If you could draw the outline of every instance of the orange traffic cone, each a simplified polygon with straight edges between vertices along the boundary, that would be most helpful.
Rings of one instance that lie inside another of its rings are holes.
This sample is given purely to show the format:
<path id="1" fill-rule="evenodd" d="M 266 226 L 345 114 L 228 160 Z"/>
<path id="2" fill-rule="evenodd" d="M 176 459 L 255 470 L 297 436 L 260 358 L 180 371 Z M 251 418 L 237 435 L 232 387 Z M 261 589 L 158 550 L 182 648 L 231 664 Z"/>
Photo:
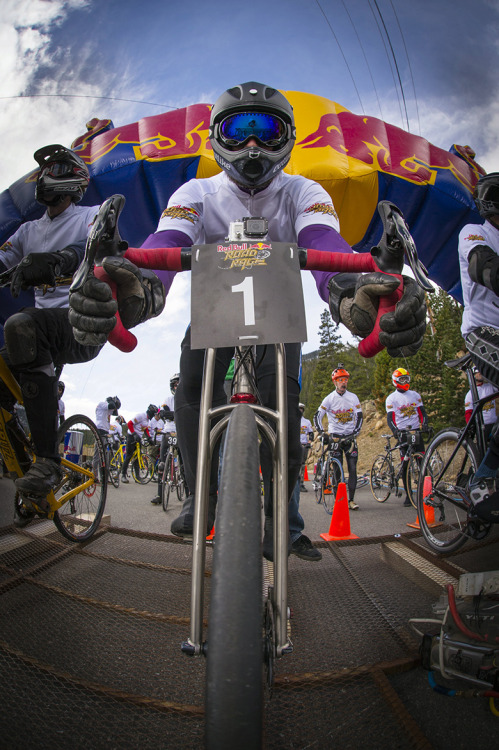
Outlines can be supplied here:
<path id="1" fill-rule="evenodd" d="M 424 503 L 424 515 L 428 527 L 435 527 L 441 525 L 440 523 L 435 521 L 434 508 L 431 506 Z M 423 498 L 432 497 L 432 480 L 431 476 L 425 476 L 423 487 Z M 413 528 L 420 529 L 419 517 L 417 516 L 415 523 L 407 523 L 407 526 Z"/>
<path id="2" fill-rule="evenodd" d="M 320 536 L 327 541 L 346 539 L 354 539 L 359 537 L 357 535 L 351 534 L 350 527 L 348 500 L 346 484 L 343 482 L 339 483 L 332 515 L 329 533 L 321 533 Z"/>
<path id="3" fill-rule="evenodd" d="M 212 529 L 209 534 L 206 538 L 207 541 L 212 541 L 215 535 L 215 525 L 213 525 Z"/>
<path id="4" fill-rule="evenodd" d="M 307 471 L 307 467 L 305 464 L 304 473 L 304 481 L 309 481 L 308 470 Z"/>

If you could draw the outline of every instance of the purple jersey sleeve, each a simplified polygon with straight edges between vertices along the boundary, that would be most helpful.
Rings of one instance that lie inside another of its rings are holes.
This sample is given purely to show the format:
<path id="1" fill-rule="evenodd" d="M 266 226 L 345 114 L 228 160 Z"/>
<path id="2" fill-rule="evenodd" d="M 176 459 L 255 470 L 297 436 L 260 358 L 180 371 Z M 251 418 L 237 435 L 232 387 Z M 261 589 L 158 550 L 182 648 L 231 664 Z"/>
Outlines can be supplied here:
<path id="1" fill-rule="evenodd" d="M 143 248 L 178 247 L 190 247 L 192 243 L 191 239 L 185 234 L 177 230 L 163 230 L 149 235 L 141 246 Z M 158 277 L 162 282 L 164 286 L 167 295 L 175 276 L 175 272 L 165 271 L 160 270 L 155 272 Z"/>
<path id="2" fill-rule="evenodd" d="M 333 252 L 352 253 L 353 251 L 349 244 L 345 241 L 337 231 L 331 227 L 320 225 L 310 225 L 301 230 L 298 236 L 298 245 L 301 247 Z M 329 298 L 328 282 L 335 273 L 329 273 L 317 271 L 312 271 L 320 297 L 328 304 Z"/>

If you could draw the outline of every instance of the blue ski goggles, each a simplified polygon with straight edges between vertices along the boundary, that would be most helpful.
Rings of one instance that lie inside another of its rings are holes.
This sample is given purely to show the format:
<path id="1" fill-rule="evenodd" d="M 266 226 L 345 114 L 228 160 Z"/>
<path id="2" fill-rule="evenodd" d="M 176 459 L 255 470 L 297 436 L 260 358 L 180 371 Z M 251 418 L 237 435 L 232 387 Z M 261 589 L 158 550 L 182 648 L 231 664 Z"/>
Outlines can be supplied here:
<path id="1" fill-rule="evenodd" d="M 283 120 L 272 114 L 260 112 L 242 112 L 227 116 L 220 124 L 219 129 L 220 139 L 227 147 L 235 149 L 241 148 L 252 136 L 261 146 L 271 150 L 277 150 L 285 144 L 288 138 L 287 127 Z"/>

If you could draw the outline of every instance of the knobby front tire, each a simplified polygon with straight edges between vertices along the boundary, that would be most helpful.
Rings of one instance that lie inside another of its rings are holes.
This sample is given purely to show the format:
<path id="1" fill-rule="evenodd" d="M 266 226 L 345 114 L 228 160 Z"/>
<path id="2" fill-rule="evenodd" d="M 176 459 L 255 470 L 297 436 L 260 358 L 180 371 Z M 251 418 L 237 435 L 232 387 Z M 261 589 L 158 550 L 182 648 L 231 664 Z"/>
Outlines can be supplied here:
<path id="1" fill-rule="evenodd" d="M 146 453 L 142 451 L 140 463 L 138 458 L 134 458 L 131 463 L 132 474 L 135 481 L 141 484 L 146 484 L 151 481 L 154 467 L 151 457 Z"/>
<path id="2" fill-rule="evenodd" d="M 420 453 L 413 453 L 410 458 L 408 468 L 404 480 L 404 487 L 407 497 L 415 509 L 417 509 L 417 496 L 420 472 L 424 457 L 424 454 Z"/>
<path id="3" fill-rule="evenodd" d="M 319 505 L 322 501 L 322 475 L 324 463 L 322 456 L 317 462 L 316 469 L 314 477 L 314 490 L 317 504 L 318 503 Z"/>
<path id="4" fill-rule="evenodd" d="M 344 482 L 344 474 L 342 466 L 339 460 L 331 456 L 329 456 L 326 463 L 326 466 L 323 478 L 322 499 L 325 510 L 330 515 L 332 515 L 339 482 Z"/>
<path id="5" fill-rule="evenodd" d="M 370 479 L 371 487 L 371 491 L 375 499 L 379 502 L 385 502 L 391 494 L 392 486 L 392 469 L 389 461 L 386 455 L 379 455 L 374 461 L 371 470 Z"/>
<path id="6" fill-rule="evenodd" d="M 262 745 L 263 709 L 263 633 L 261 523 L 258 434 L 254 414 L 249 406 L 240 404 L 231 413 L 226 437 L 217 508 L 215 541 L 208 627 L 206 706 L 206 746 L 209 750 L 260 749 Z"/>
<path id="7" fill-rule="evenodd" d="M 74 470 L 63 466 L 64 480 L 55 494 L 57 499 L 67 492 L 87 482 L 88 477 L 77 470 L 78 465 L 93 472 L 95 479 L 94 483 L 71 498 L 54 514 L 54 523 L 63 536 L 72 541 L 80 542 L 89 539 L 99 526 L 105 507 L 107 492 L 107 471 L 104 444 L 95 424 L 86 415 L 74 415 L 65 420 L 58 430 L 58 451 L 61 458 L 65 458 L 76 465 Z"/>
<path id="8" fill-rule="evenodd" d="M 420 473 L 417 496 L 417 507 L 420 526 L 425 540 L 430 548 L 439 553 L 449 553 L 458 549 L 468 540 L 468 513 L 459 493 L 455 489 L 456 485 L 464 490 L 480 464 L 480 455 L 474 443 L 470 441 L 463 442 L 447 468 L 443 470 L 454 451 L 459 439 L 460 431 L 454 428 L 448 428 L 439 432 L 431 442 L 426 451 Z M 426 514 L 424 500 L 424 481 L 427 476 L 432 477 L 432 487 L 433 499 L 428 499 Z M 435 522 L 441 525 L 432 527 L 427 517 L 428 508 L 432 508 Z"/>
<path id="9" fill-rule="evenodd" d="M 174 475 L 174 462 L 172 450 L 169 450 L 165 458 L 165 465 L 163 471 L 161 490 L 161 498 L 163 511 L 167 512 L 171 492 L 171 488 Z"/>

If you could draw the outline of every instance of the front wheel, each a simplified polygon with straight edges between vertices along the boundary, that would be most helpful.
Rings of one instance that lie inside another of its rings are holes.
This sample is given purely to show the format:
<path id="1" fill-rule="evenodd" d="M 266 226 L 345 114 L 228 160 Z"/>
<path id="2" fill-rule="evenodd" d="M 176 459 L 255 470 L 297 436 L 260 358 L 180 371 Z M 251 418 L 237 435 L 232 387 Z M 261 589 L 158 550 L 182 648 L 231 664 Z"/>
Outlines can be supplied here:
<path id="1" fill-rule="evenodd" d="M 323 481 L 323 503 L 326 511 L 330 516 L 332 514 L 337 493 L 339 483 L 344 481 L 344 476 L 343 469 L 339 460 L 333 457 L 329 456 L 326 463 Z"/>
<path id="2" fill-rule="evenodd" d="M 469 536 L 468 530 L 469 520 L 467 507 L 458 489 L 465 489 L 476 471 L 480 462 L 479 452 L 472 441 L 464 441 L 458 446 L 460 431 L 451 427 L 438 433 L 427 448 L 420 472 L 417 495 L 417 507 L 420 526 L 425 540 L 431 549 L 439 553 L 453 552 L 461 547 Z M 425 478 L 431 478 L 431 494 L 428 494 L 430 482 L 425 482 Z"/>
<path id="3" fill-rule="evenodd" d="M 230 416 L 225 444 L 218 500 L 208 632 L 206 702 L 206 747 L 210 750 L 231 750 L 242 747 L 253 750 L 262 748 L 263 710 L 263 605 L 262 590 L 261 513 L 258 435 L 254 413 L 248 405 L 238 405 Z"/>
<path id="4" fill-rule="evenodd" d="M 413 453 L 410 458 L 408 467 L 404 479 L 404 488 L 406 492 L 406 495 L 414 508 L 417 509 L 417 490 L 419 481 L 419 477 L 422 464 L 425 455 L 421 453 Z"/>
<path id="5" fill-rule="evenodd" d="M 57 500 L 61 500 L 64 495 L 72 494 L 54 515 L 54 523 L 63 536 L 72 541 L 84 541 L 91 537 L 98 527 L 104 511 L 107 492 L 107 472 L 104 446 L 100 435 L 94 423 L 85 415 L 74 415 L 63 422 L 58 431 L 58 450 L 64 475 L 62 482 L 54 491 Z"/>
<path id="6" fill-rule="evenodd" d="M 386 455 L 379 455 L 374 461 L 371 470 L 370 480 L 371 482 L 371 490 L 374 497 L 378 502 L 385 502 L 391 493 L 392 485 L 393 481 L 392 476 L 392 468 Z"/>
<path id="7" fill-rule="evenodd" d="M 172 451 L 169 450 L 165 458 L 161 487 L 161 493 L 162 507 L 165 512 L 167 511 L 168 507 L 174 473 L 174 463 Z"/>
<path id="8" fill-rule="evenodd" d="M 133 478 L 137 483 L 146 484 L 151 480 L 153 472 L 153 463 L 151 457 L 146 453 L 141 453 L 140 458 L 138 457 L 133 460 L 131 465 Z"/>
<path id="9" fill-rule="evenodd" d="M 319 505 L 322 501 L 322 483 L 323 461 L 322 456 L 317 462 L 314 477 L 313 483 L 316 501 Z"/>

